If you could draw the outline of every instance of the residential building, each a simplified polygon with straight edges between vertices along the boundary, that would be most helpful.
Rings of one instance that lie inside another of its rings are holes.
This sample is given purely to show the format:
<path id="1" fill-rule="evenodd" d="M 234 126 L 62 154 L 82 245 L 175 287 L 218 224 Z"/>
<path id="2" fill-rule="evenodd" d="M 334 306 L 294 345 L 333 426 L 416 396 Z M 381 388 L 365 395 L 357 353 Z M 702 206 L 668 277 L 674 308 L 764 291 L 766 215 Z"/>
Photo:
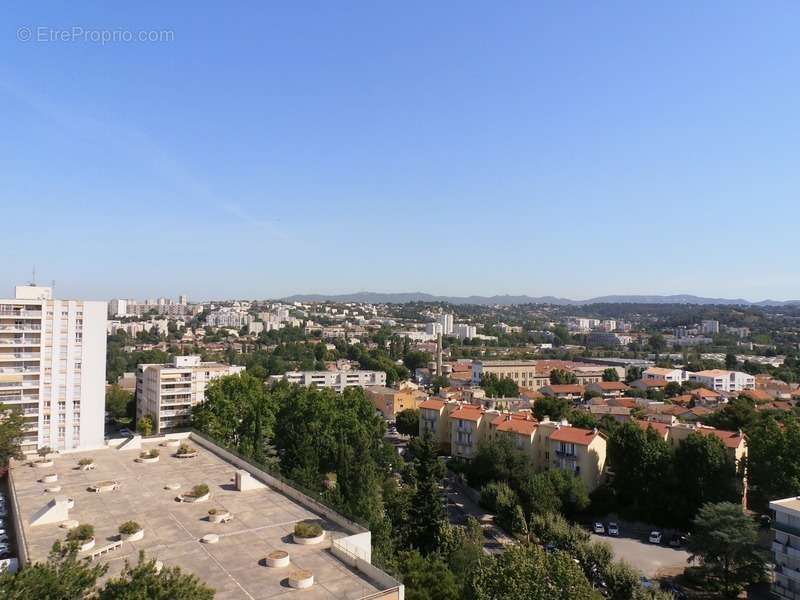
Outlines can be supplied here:
<path id="1" fill-rule="evenodd" d="M 454 318 L 453 314 L 445 313 L 438 317 L 437 321 L 441 326 L 443 335 L 452 335 L 454 330 Z"/>
<path id="2" fill-rule="evenodd" d="M 585 389 L 587 393 L 594 394 L 598 394 L 604 398 L 619 397 L 624 397 L 630 388 L 623 381 L 601 381 L 599 382 L 587 384 Z"/>
<path id="3" fill-rule="evenodd" d="M 457 338 L 462 339 L 470 339 L 474 338 L 477 334 L 477 330 L 476 326 L 460 323 L 455 325 L 454 333 Z"/>
<path id="4" fill-rule="evenodd" d="M 205 391 L 210 382 L 222 376 L 242 373 L 246 367 L 228 365 L 212 362 L 202 362 L 200 356 L 178 356 L 169 364 L 139 364 L 137 370 L 136 396 L 137 400 L 137 420 L 147 416 L 151 417 L 153 424 L 153 433 L 162 433 L 189 426 L 192 408 L 205 401 Z"/>
<path id="5" fill-rule="evenodd" d="M 701 324 L 701 331 L 703 335 L 717 335 L 720 331 L 720 325 L 719 321 L 715 320 L 703 320 Z"/>
<path id="6" fill-rule="evenodd" d="M 366 389 L 368 398 L 377 410 L 389 421 L 394 421 L 398 413 L 410 409 L 418 409 L 421 403 L 427 400 L 428 396 L 424 391 L 407 387 L 400 389 L 396 389 L 383 386 L 371 386 Z"/>
<path id="7" fill-rule="evenodd" d="M 464 459 L 472 459 L 477 452 L 479 443 L 486 436 L 490 429 L 490 423 L 499 413 L 495 411 L 490 411 L 474 405 L 464 405 L 450 413 L 449 418 L 451 429 L 451 442 L 452 456 Z"/>
<path id="8" fill-rule="evenodd" d="M 539 391 L 544 395 L 547 396 L 560 398 L 572 401 L 580 400 L 583 396 L 585 390 L 584 386 L 577 384 L 551 384 L 542 387 Z"/>
<path id="9" fill-rule="evenodd" d="M 472 365 L 472 379 L 473 385 L 479 385 L 485 375 L 492 374 L 500 378 L 507 378 L 512 380 L 520 387 L 531 389 L 537 389 L 543 385 L 549 383 L 549 372 L 545 377 L 537 372 L 537 361 L 533 360 L 475 360 Z"/>
<path id="10" fill-rule="evenodd" d="M 654 367 L 650 367 L 642 372 L 642 379 L 646 381 L 659 380 L 670 382 L 682 383 L 688 380 L 688 372 L 681 369 Z"/>
<path id="11" fill-rule="evenodd" d="M 752 389 L 755 389 L 755 376 L 742 372 L 713 369 L 693 373 L 689 373 L 689 380 L 700 384 L 704 387 L 719 392 L 735 392 Z"/>
<path id="12" fill-rule="evenodd" d="M 587 341 L 588 345 L 592 346 L 609 347 L 621 347 L 626 346 L 632 342 L 633 338 L 629 335 L 624 335 L 612 332 L 594 331 L 589 334 Z"/>
<path id="13" fill-rule="evenodd" d="M 451 449 L 451 430 L 448 417 L 450 412 L 458 407 L 457 403 L 447 401 L 439 399 L 429 399 L 419 404 L 420 417 L 420 435 L 425 435 L 428 431 L 437 440 L 439 451 L 445 454 L 449 454 Z"/>
<path id="14" fill-rule="evenodd" d="M 282 375 L 274 375 L 269 378 L 274 381 L 286 380 L 292 383 L 308 386 L 313 385 L 323 388 L 332 388 L 340 392 L 346 388 L 353 386 L 362 387 L 386 385 L 386 373 L 382 371 L 352 370 L 324 371 L 289 371 Z"/>
<path id="15" fill-rule="evenodd" d="M 580 477 L 586 484 L 588 490 L 593 492 L 603 480 L 607 448 L 606 436 L 596 429 L 585 429 L 562 424 L 549 437 L 551 467 L 571 472 Z"/>
<path id="16" fill-rule="evenodd" d="M 125 299 L 112 299 L 108 304 L 108 317 L 115 318 L 124 317 L 129 315 L 128 309 L 128 305 L 129 301 Z"/>
<path id="17" fill-rule="evenodd" d="M 29 285 L 16 287 L 14 299 L 0 299 L 0 402 L 20 409 L 24 415 L 25 431 L 21 446 L 23 452 L 29 453 L 46 446 L 56 450 L 88 449 L 102 447 L 104 443 L 106 337 L 106 319 L 108 307 L 106 302 L 53 299 L 51 288 Z"/>
<path id="18" fill-rule="evenodd" d="M 443 335 L 443 328 L 441 323 L 437 321 L 438 322 L 434 322 L 426 323 L 425 328 L 425 333 L 429 336 L 435 338 L 439 335 Z"/>
<path id="19" fill-rule="evenodd" d="M 773 514 L 772 523 L 772 562 L 774 566 L 771 591 L 778 598 L 789 600 L 800 600 L 800 497 L 791 497 L 770 502 L 769 507 Z"/>

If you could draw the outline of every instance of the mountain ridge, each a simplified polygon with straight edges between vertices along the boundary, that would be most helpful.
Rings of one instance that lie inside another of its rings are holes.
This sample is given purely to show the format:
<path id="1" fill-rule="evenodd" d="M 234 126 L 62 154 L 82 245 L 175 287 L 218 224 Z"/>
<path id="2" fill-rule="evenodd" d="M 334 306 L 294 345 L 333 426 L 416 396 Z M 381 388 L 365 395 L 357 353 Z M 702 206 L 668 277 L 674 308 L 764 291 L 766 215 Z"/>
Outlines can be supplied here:
<path id="1" fill-rule="evenodd" d="M 800 300 L 777 301 L 769 299 L 758 301 L 752 301 L 741 298 L 731 299 L 706 297 L 687 294 L 661 295 L 605 295 L 582 300 L 577 300 L 552 296 L 505 295 L 483 296 L 478 295 L 464 296 L 443 296 L 420 292 L 387 293 L 362 291 L 353 293 L 339 294 L 295 294 L 281 299 L 290 302 L 353 302 L 377 304 L 399 304 L 413 302 L 443 302 L 452 304 L 499 305 L 534 304 L 573 305 L 578 306 L 592 304 L 607 303 L 680 304 L 763 306 L 784 306 L 800 304 Z"/>

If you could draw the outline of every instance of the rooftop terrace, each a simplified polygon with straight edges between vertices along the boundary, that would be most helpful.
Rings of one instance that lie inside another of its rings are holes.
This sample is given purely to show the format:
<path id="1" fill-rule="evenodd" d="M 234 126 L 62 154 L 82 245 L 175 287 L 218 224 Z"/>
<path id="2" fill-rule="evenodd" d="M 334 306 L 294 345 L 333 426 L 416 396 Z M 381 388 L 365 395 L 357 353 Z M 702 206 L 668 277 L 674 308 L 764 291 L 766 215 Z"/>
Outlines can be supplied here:
<path id="1" fill-rule="evenodd" d="M 280 598 L 298 591 L 289 587 L 288 576 L 299 568 L 313 572 L 314 586 L 301 591 L 303 599 L 352 599 L 371 598 L 402 599 L 402 590 L 390 585 L 392 579 L 370 565 L 351 568 L 358 563 L 331 549 L 334 540 L 339 549 L 355 531 L 345 531 L 344 518 L 314 510 L 313 502 L 305 502 L 297 492 L 289 495 L 267 485 L 247 491 L 236 490 L 235 475 L 239 467 L 228 461 L 225 452 L 198 438 L 188 442 L 200 452 L 195 458 L 175 458 L 175 448 L 146 440 L 140 450 L 160 449 L 159 461 L 151 464 L 136 462 L 139 450 L 124 451 L 113 448 L 57 455 L 51 467 L 37 468 L 23 462 L 14 462 L 11 474 L 28 561 L 44 561 L 54 541 L 64 538 L 67 531 L 55 523 L 30 526 L 35 514 L 56 496 L 74 499 L 74 507 L 69 510 L 68 519 L 95 526 L 96 548 L 80 554 L 85 556 L 119 540 L 118 526 L 131 519 L 144 527 L 144 538 L 139 541 L 127 541 L 97 559 L 110 565 L 109 576 L 119 573 L 126 558 L 135 563 L 140 549 L 164 563 L 195 574 L 216 590 L 218 600 L 256 600 Z M 328 534 L 320 545 L 299 545 L 292 540 L 295 523 L 301 520 L 315 520 Z M 203 482 L 210 487 L 210 501 L 184 504 L 175 497 Z M 266 567 L 265 556 L 275 550 L 288 551 L 292 565 L 282 568 Z M 208 521 L 208 512 L 212 507 L 230 512 L 234 519 L 222 525 Z M 100 493 L 89 491 L 91 485 L 110 480 L 119 481 L 119 489 Z M 78 468 L 79 459 L 91 457 L 96 468 L 85 471 Z M 218 534 L 218 543 L 208 544 L 199 540 L 207 534 Z M 43 475 L 57 474 L 57 482 L 41 483 Z M 59 492 L 45 492 L 45 487 L 62 486 Z M 178 490 L 166 489 L 173 484 L 181 484 Z M 258 478 L 257 470 L 248 469 Z"/>

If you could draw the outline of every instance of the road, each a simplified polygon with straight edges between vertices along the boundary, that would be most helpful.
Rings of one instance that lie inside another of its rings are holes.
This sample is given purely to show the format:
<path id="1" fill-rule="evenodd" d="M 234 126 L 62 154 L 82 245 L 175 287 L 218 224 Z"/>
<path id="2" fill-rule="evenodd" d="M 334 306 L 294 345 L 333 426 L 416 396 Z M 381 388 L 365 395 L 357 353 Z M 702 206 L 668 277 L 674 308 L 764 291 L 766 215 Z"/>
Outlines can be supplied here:
<path id="1" fill-rule="evenodd" d="M 591 534 L 592 541 L 602 541 L 608 543 L 612 548 L 615 558 L 623 560 L 642 572 L 646 576 L 650 578 L 663 575 L 669 575 L 681 572 L 688 565 L 687 561 L 689 554 L 685 550 L 651 544 L 641 540 L 627 537 L 619 537 Z"/>
<path id="2" fill-rule="evenodd" d="M 450 523 L 457 525 L 465 525 L 468 515 L 476 518 L 483 528 L 485 540 L 484 545 L 484 551 L 488 554 L 497 554 L 502 552 L 506 546 L 513 545 L 517 542 L 494 524 L 494 516 L 486 511 L 459 490 L 454 483 L 454 479 L 451 473 L 447 478 L 447 510 Z"/>

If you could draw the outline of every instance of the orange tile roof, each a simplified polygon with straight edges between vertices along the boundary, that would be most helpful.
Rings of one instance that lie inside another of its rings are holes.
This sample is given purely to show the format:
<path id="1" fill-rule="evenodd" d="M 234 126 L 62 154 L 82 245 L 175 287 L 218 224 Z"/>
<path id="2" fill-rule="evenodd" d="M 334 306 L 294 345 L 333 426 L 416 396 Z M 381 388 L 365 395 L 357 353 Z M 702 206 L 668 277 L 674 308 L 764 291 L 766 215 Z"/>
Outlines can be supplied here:
<path id="1" fill-rule="evenodd" d="M 437 410 L 438 411 L 442 409 L 445 405 L 445 401 L 439 400 L 430 399 L 420 403 L 419 408 L 430 409 Z"/>
<path id="2" fill-rule="evenodd" d="M 702 388 L 697 388 L 690 391 L 690 394 L 696 396 L 701 397 L 720 397 L 720 394 L 718 392 L 700 387 Z"/>
<path id="3" fill-rule="evenodd" d="M 657 432 L 662 438 L 666 439 L 668 435 L 669 431 L 669 426 L 664 423 L 654 421 L 634 420 L 635 423 L 640 427 L 645 430 L 651 428 Z"/>
<path id="4" fill-rule="evenodd" d="M 511 415 L 501 415 L 492 422 L 496 427 L 497 431 L 511 432 L 529 436 L 536 430 L 538 423 L 529 413 L 522 414 L 519 413 Z"/>
<path id="5" fill-rule="evenodd" d="M 599 434 L 597 431 L 569 426 L 561 426 L 550 436 L 550 440 L 588 446 Z"/>
<path id="6" fill-rule="evenodd" d="M 665 380 L 659 379 L 649 379 L 645 380 L 641 379 L 635 382 L 635 383 L 641 384 L 647 387 L 665 387 L 669 383 Z"/>
<path id="7" fill-rule="evenodd" d="M 603 381 L 588 385 L 597 386 L 606 391 L 624 391 L 630 388 L 624 382 L 616 381 Z"/>
<path id="8" fill-rule="evenodd" d="M 745 390 L 740 393 L 740 396 L 748 397 L 749 398 L 756 402 L 769 402 L 774 399 L 772 395 L 763 390 L 759 390 Z"/>
<path id="9" fill-rule="evenodd" d="M 485 410 L 478 406 L 468 405 L 454 411 L 450 415 L 451 419 L 460 419 L 464 420 L 477 421 L 485 414 Z"/>
<path id="10" fill-rule="evenodd" d="M 636 400 L 632 398 L 613 398 L 608 401 L 608 404 L 612 406 L 624 407 L 632 409 L 637 407 L 638 405 Z"/>
<path id="11" fill-rule="evenodd" d="M 711 435 L 715 436 L 721 440 L 727 448 L 738 448 L 744 439 L 744 435 L 740 432 L 734 432 L 715 429 L 707 427 L 697 427 L 696 432 L 706 436 Z"/>
<path id="12" fill-rule="evenodd" d="M 577 384 L 558 384 L 554 385 L 549 385 L 544 387 L 556 394 L 582 394 L 584 390 L 584 386 Z"/>

